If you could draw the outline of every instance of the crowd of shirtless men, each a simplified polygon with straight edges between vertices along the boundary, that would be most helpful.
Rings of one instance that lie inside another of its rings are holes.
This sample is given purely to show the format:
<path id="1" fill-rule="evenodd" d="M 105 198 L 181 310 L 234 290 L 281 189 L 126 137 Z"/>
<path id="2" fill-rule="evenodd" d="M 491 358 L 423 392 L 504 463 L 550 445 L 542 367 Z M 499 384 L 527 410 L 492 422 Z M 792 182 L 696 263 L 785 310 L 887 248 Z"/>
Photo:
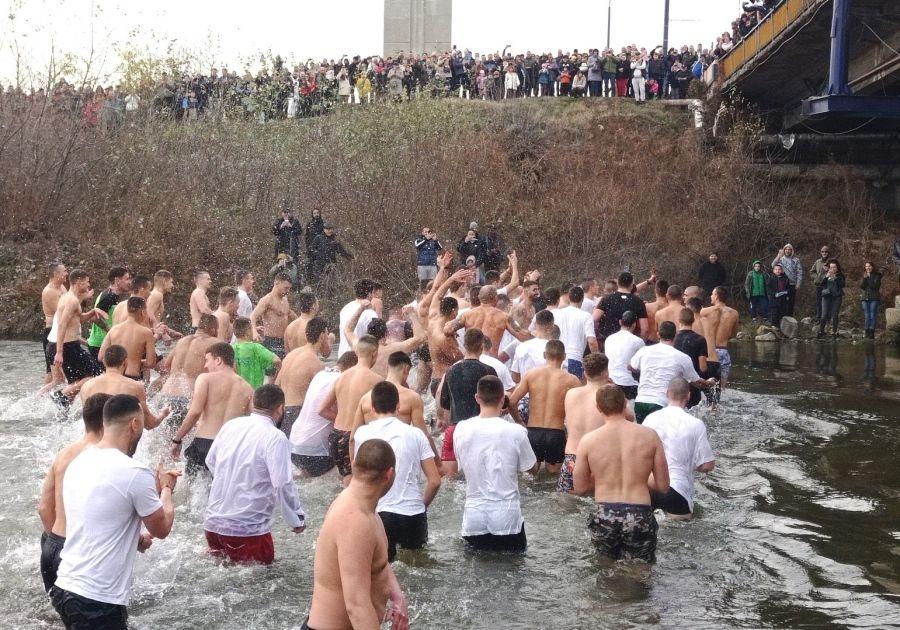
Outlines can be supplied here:
<path id="1" fill-rule="evenodd" d="M 330 507 L 319 534 L 309 628 L 371 627 L 361 620 L 392 618 L 397 628 L 407 625 L 404 597 L 390 568 L 398 547 L 417 550 L 428 542 L 426 510 L 446 477 L 464 474 L 467 491 L 461 534 L 471 548 L 506 551 L 526 549 L 525 527 L 519 500 L 519 472 L 551 475 L 561 493 L 592 494 L 596 502 L 588 523 L 590 537 L 602 554 L 617 559 L 655 560 L 657 523 L 654 508 L 673 518 L 691 518 L 694 471 L 710 471 L 715 463 L 703 422 L 685 411 L 705 396 L 715 406 L 732 366 L 726 344 L 737 332 L 738 316 L 721 286 L 705 297 L 697 287 L 678 287 L 652 276 L 639 284 L 628 271 L 609 281 L 592 279 L 544 289 L 537 269 L 521 275 L 514 251 L 504 272 L 488 272 L 480 285 L 478 269 L 453 269 L 451 253 L 439 256 L 434 280 L 423 282 L 413 303 L 386 309 L 380 284 L 367 278 L 355 282 L 355 298 L 340 310 L 337 332 L 321 314 L 316 296 L 307 291 L 292 294 L 291 278 L 276 274 L 271 291 L 253 303 L 254 275 L 243 271 L 209 303 L 210 274 L 195 272 L 190 300 L 191 330 L 183 336 L 166 325 L 166 297 L 174 288 L 173 274 L 161 270 L 152 277 L 135 276 L 124 266 L 110 270 L 108 287 L 95 300 L 89 274 L 54 262 L 42 298 L 47 376 L 45 390 L 63 405 L 80 396 L 86 425 L 94 396 L 135 397 L 143 429 L 166 430 L 173 459 L 181 459 L 183 441 L 193 435 L 184 453 L 188 475 L 212 469 L 210 453 L 225 425 L 253 414 L 270 418 L 281 433 L 300 478 L 321 476 L 336 467 L 345 489 Z M 50 554 L 65 543 L 66 525 L 62 486 L 67 464 L 101 437 L 87 432 L 83 440 L 61 452 L 47 477 L 40 507 Z M 171 497 L 178 471 L 157 471 L 157 490 Z M 145 550 L 154 534 L 146 520 L 137 550 Z M 349 580 L 371 595 L 358 602 L 346 585 Z M 434 417 L 426 418 L 424 395 L 436 399 Z M 272 560 L 248 554 L 225 552 L 232 560 Z M 107 403 L 101 426 L 117 426 Z M 325 365 L 336 340 L 339 345 L 335 365 Z M 150 409 L 147 398 L 163 401 L 159 413 Z M 653 288 L 655 297 L 646 303 L 638 293 Z M 91 337 L 82 340 L 82 325 L 91 324 Z M 416 383 L 407 382 L 416 364 Z M 443 431 L 440 448 L 432 437 Z M 123 438 L 129 457 L 135 449 Z"/>

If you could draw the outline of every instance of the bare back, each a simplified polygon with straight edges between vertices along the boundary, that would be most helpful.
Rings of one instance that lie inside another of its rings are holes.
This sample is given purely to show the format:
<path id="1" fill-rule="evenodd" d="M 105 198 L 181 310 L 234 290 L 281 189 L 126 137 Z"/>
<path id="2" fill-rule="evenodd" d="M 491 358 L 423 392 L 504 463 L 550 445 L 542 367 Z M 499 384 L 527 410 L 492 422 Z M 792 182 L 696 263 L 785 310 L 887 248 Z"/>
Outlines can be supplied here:
<path id="1" fill-rule="evenodd" d="M 66 292 L 63 286 L 56 287 L 52 283 L 48 283 L 42 291 L 41 298 L 42 311 L 45 323 L 45 327 L 51 327 L 61 296 Z"/>
<path id="2" fill-rule="evenodd" d="M 194 388 L 196 379 L 204 370 L 206 352 L 211 345 L 218 342 L 217 338 L 198 331 L 198 333 L 184 337 L 178 343 L 167 361 L 170 373 L 161 390 L 163 394 L 174 396 L 190 396 Z"/>
<path id="3" fill-rule="evenodd" d="M 55 505 L 55 519 L 51 531 L 55 534 L 62 537 L 66 537 L 66 518 L 63 500 L 63 482 L 65 473 L 69 464 L 83 451 L 94 444 L 89 439 L 83 438 L 63 448 L 56 456 L 44 484 L 52 483 L 53 498 Z"/>
<path id="4" fill-rule="evenodd" d="M 285 406 L 301 406 L 304 401 L 308 387 L 315 375 L 325 367 L 311 346 L 309 345 L 291 351 L 285 358 L 277 376 L 275 383 L 281 387 L 285 394 Z"/>
<path id="5" fill-rule="evenodd" d="M 124 347 L 127 353 L 127 366 L 125 372 L 127 376 L 141 377 L 145 361 L 148 367 L 154 366 L 156 361 L 154 333 L 148 328 L 132 320 L 127 320 L 120 324 L 114 325 L 104 339 L 103 346 L 118 345 Z"/>
<path id="6" fill-rule="evenodd" d="M 584 435 L 604 425 L 604 418 L 597 408 L 596 401 L 596 393 L 600 384 L 587 383 L 589 384 L 571 389 L 565 394 L 565 427 L 567 431 L 567 440 L 565 448 L 565 454 L 575 454 L 579 443 Z"/>
<path id="7" fill-rule="evenodd" d="M 286 350 L 290 352 L 295 349 L 305 346 L 308 342 L 306 338 L 306 329 L 308 322 L 313 318 L 305 314 L 301 314 L 300 316 L 289 324 L 284 331 L 284 337 Z"/>
<path id="8" fill-rule="evenodd" d="M 57 335 L 58 343 L 66 343 L 79 340 L 81 336 L 81 310 L 80 303 L 76 296 L 70 292 L 66 292 L 59 299 L 55 316 L 58 322 L 62 321 L 64 315 L 68 317 L 66 328 L 65 330 L 59 330 Z"/>
<path id="9" fill-rule="evenodd" d="M 650 505 L 648 479 L 660 457 L 665 465 L 665 457 L 659 437 L 652 429 L 626 421 L 606 422 L 602 427 L 583 436 L 577 451 L 576 467 L 588 464 L 594 480 L 594 497 L 596 502 Z"/>
<path id="10" fill-rule="evenodd" d="M 716 332 L 715 341 L 715 345 L 720 348 L 726 348 L 730 339 L 736 335 L 739 327 L 739 313 L 734 309 L 727 306 L 722 306 L 719 324 Z"/>
<path id="11" fill-rule="evenodd" d="M 524 378 L 528 380 L 528 390 L 530 398 L 528 427 L 563 430 L 565 417 L 565 398 L 568 391 L 580 385 L 581 380 L 556 366 L 549 365 L 529 371 Z"/>
<path id="12" fill-rule="evenodd" d="M 455 335 L 447 335 L 443 330 L 448 320 L 445 316 L 430 318 L 428 325 L 428 346 L 432 361 L 433 369 L 432 378 L 440 379 L 453 364 L 462 359 L 463 355 L 460 349 Z"/>
<path id="13" fill-rule="evenodd" d="M 146 306 L 148 315 L 151 321 L 161 322 L 164 314 L 164 295 L 162 291 L 154 288 L 151 292 L 147 299 Z"/>
<path id="14" fill-rule="evenodd" d="M 220 308 L 212 313 L 218 323 L 218 327 L 217 340 L 227 342 L 225 343 L 230 343 L 232 339 L 233 329 L 233 325 L 231 315 Z"/>
<path id="15" fill-rule="evenodd" d="M 509 324 L 509 316 L 501 310 L 493 306 L 487 305 L 481 305 L 466 312 L 461 316 L 460 320 L 466 329 L 479 328 L 492 342 L 490 354 L 496 358 L 500 347 L 500 341 Z"/>
<path id="16" fill-rule="evenodd" d="M 334 392 L 337 403 L 337 414 L 334 424 L 335 429 L 343 431 L 351 431 L 353 424 L 354 418 L 361 399 L 367 393 L 378 383 L 384 379 L 366 366 L 358 365 L 343 372 L 334 385 Z"/>
<path id="17" fill-rule="evenodd" d="M 203 389 L 204 404 L 197 426 L 196 437 L 214 439 L 225 422 L 233 418 L 244 415 L 250 411 L 253 389 L 242 377 L 230 370 L 226 370 L 221 372 L 202 374 L 196 380 L 194 402 L 198 401 L 198 395 Z"/>
<path id="18" fill-rule="evenodd" d="M 654 316 L 655 324 L 657 328 L 662 322 L 672 322 L 673 324 L 677 324 L 679 314 L 684 307 L 679 303 L 669 303 L 666 307 L 658 310 L 657 311 Z"/>
<path id="19" fill-rule="evenodd" d="M 197 287 L 192 291 L 190 298 L 191 327 L 198 328 L 201 316 L 205 313 L 211 313 L 210 303 L 205 289 Z"/>

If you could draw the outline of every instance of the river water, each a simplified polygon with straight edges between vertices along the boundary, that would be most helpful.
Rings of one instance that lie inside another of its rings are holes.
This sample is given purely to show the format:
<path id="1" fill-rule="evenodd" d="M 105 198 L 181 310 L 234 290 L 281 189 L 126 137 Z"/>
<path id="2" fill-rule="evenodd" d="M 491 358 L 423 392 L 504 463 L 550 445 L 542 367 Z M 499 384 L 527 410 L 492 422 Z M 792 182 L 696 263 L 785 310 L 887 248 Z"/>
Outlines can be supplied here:
<path id="1" fill-rule="evenodd" d="M 900 353 L 895 349 L 826 344 L 751 344 L 733 347 L 735 388 L 727 391 L 720 412 L 702 412 L 718 462 L 714 473 L 698 480 L 696 517 L 691 523 L 660 522 L 658 561 L 652 568 L 596 560 L 584 526 L 590 502 L 554 494 L 552 480 L 524 481 L 523 504 L 530 547 L 524 557 L 480 556 L 467 552 L 458 537 L 464 492 L 461 482 L 445 483 L 429 512 L 431 539 L 426 552 L 402 553 L 394 568 L 408 595 L 413 628 L 626 628 L 651 626 L 703 628 L 900 627 L 900 405 Z M 276 564 L 271 567 L 220 567 L 206 555 L 202 526 L 206 489 L 204 483 L 181 483 L 176 492 L 176 522 L 172 534 L 137 559 L 130 611 L 132 628 L 213 629 L 299 628 L 309 605 L 315 540 L 324 512 L 340 485 L 335 476 L 300 482 L 300 494 L 310 516 L 308 532 L 296 536 L 275 520 Z M 0 342 L 0 605 L 0 625 L 5 628 L 56 628 L 62 626 L 43 594 L 38 569 L 40 523 L 35 512 L 41 480 L 55 452 L 81 433 L 80 419 L 59 417 L 53 404 L 32 394 L 40 386 L 42 363 L 38 344 L 27 342 Z M 136 457 L 154 465 L 165 446 L 165 437 L 146 433 Z"/>

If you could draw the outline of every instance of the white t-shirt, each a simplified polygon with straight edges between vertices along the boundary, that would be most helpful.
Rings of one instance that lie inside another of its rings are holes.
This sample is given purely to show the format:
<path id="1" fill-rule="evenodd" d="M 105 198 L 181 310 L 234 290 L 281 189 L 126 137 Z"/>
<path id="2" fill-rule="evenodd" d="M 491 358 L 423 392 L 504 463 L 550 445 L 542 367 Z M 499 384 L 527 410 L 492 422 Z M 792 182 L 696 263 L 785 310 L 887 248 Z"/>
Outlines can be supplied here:
<path id="1" fill-rule="evenodd" d="M 461 536 L 473 536 L 485 534 L 504 535 L 517 534 L 525 523 L 521 510 L 518 482 L 518 473 L 530 470 L 537 461 L 528 439 L 527 430 L 520 425 L 495 417 L 489 418 L 474 417 L 458 423 L 453 435 L 454 451 L 461 472 L 465 475 L 467 488 Z"/>
<path id="2" fill-rule="evenodd" d="M 237 311 L 237 316 L 241 317 L 250 318 L 254 307 L 250 298 L 246 291 L 242 289 L 238 289 L 238 297 L 239 303 Z"/>
<path id="3" fill-rule="evenodd" d="M 503 362 L 496 358 L 486 354 L 482 354 L 479 358 L 479 361 L 491 367 L 495 370 L 503 385 L 504 390 L 508 391 L 515 388 L 515 383 L 512 378 L 509 370 Z"/>
<path id="4" fill-rule="evenodd" d="M 546 345 L 549 340 L 537 338 L 533 338 L 519 344 L 515 351 L 515 354 L 510 371 L 517 373 L 522 377 L 533 369 L 545 366 L 546 362 L 544 355 Z"/>
<path id="5" fill-rule="evenodd" d="M 464 327 L 459 329 L 456 333 L 456 338 L 458 346 L 461 352 L 465 355 L 465 348 L 464 341 L 466 330 Z M 463 314 L 472 309 L 470 308 L 464 308 L 459 310 L 458 311 L 456 321 L 461 321 Z"/>
<path id="6" fill-rule="evenodd" d="M 505 330 L 500 342 L 500 352 L 505 353 L 508 357 L 506 365 L 510 370 L 514 359 L 517 347 L 521 344 L 520 340 L 510 334 L 509 332 Z"/>
<path id="7" fill-rule="evenodd" d="M 306 456 L 325 456 L 329 455 L 328 440 L 333 424 L 319 414 L 321 406 L 340 374 L 336 369 L 327 369 L 319 372 L 314 376 L 307 389 L 301 410 L 291 428 L 290 439 L 293 453 Z"/>
<path id="8" fill-rule="evenodd" d="M 560 339 L 565 347 L 567 359 L 582 361 L 588 338 L 595 338 L 594 323 L 591 315 L 575 306 L 568 306 L 554 311 L 554 323 L 560 328 Z"/>
<path id="9" fill-rule="evenodd" d="M 610 379 L 614 384 L 626 387 L 638 385 L 628 366 L 631 359 L 637 351 L 645 345 L 643 339 L 631 332 L 620 330 L 606 338 L 604 345 L 604 352 L 608 358 L 608 371 Z"/>
<path id="10" fill-rule="evenodd" d="M 72 460 L 65 473 L 63 484 L 63 500 L 66 512 L 66 542 L 62 551 L 56 584 L 59 588 L 96 601 L 118 605 L 127 605 L 133 578 L 134 561 L 143 517 L 151 515 L 162 507 L 156 488 L 155 477 L 148 467 L 116 449 L 91 447 L 85 450 Z"/>
<path id="11" fill-rule="evenodd" d="M 708 438 L 706 427 L 702 421 L 677 406 L 668 406 L 663 409 L 649 414 L 642 425 L 656 431 L 662 441 L 669 470 L 670 486 L 685 498 L 692 512 L 693 510 L 693 473 L 699 465 L 715 460 Z"/>
<path id="12" fill-rule="evenodd" d="M 354 458 L 363 442 L 373 439 L 381 439 L 389 443 L 394 452 L 396 460 L 395 471 L 395 479 L 391 488 L 378 502 L 376 511 L 411 516 L 423 513 L 426 509 L 423 500 L 422 484 L 424 480 L 421 462 L 434 457 L 434 453 L 425 435 L 420 429 L 410 426 L 394 417 L 373 420 L 359 427 L 354 435 L 355 450 Z"/>
<path id="13" fill-rule="evenodd" d="M 357 311 L 359 307 L 359 303 L 356 299 L 347 304 L 340 310 L 339 317 L 339 341 L 338 356 L 352 349 L 344 333 L 344 327 Z M 369 308 L 364 311 L 360 316 L 354 331 L 357 337 L 367 334 L 368 325 L 372 319 L 377 318 L 377 314 L 373 309 Z"/>
<path id="14" fill-rule="evenodd" d="M 667 344 L 661 342 L 650 346 L 646 346 L 638 350 L 630 361 L 631 367 L 640 371 L 640 381 L 638 385 L 638 392 L 635 402 L 650 403 L 666 406 L 668 385 L 675 377 L 683 377 L 689 382 L 700 380 L 688 355 Z"/>
<path id="15" fill-rule="evenodd" d="M 598 303 L 598 302 L 588 297 L 584 297 L 581 307 L 582 310 L 590 314 L 592 314 Z"/>

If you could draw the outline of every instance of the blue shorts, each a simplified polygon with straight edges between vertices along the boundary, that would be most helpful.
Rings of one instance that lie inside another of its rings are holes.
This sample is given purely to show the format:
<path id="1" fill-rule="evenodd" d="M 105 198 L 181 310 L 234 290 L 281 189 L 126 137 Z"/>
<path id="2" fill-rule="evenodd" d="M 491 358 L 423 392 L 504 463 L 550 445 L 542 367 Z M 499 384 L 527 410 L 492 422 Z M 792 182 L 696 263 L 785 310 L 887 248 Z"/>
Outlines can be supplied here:
<path id="1" fill-rule="evenodd" d="M 732 364 L 732 360 L 729 351 L 725 348 L 718 348 L 717 346 L 716 351 L 720 367 L 720 373 L 721 377 L 726 379 L 729 377 Z"/>
<path id="2" fill-rule="evenodd" d="M 568 359 L 566 363 L 566 368 L 569 374 L 571 374 L 575 376 L 581 380 L 584 380 L 584 372 L 583 363 L 580 361 L 572 359 Z"/>

